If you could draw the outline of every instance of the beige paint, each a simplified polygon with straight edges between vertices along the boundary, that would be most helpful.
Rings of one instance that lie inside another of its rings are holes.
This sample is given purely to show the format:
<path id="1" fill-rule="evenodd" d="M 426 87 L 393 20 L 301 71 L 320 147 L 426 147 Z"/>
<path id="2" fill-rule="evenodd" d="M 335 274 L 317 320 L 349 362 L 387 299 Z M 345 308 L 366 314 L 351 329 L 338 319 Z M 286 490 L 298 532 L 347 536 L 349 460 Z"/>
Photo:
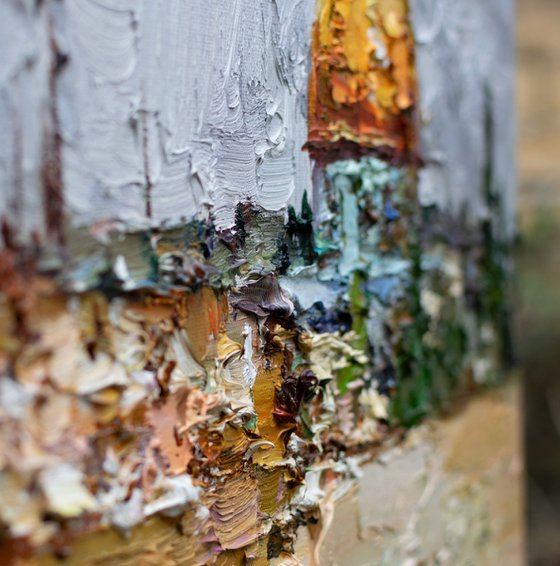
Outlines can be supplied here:
<path id="1" fill-rule="evenodd" d="M 423 564 L 495 566 L 501 565 L 514 566 L 524 564 L 521 414 L 519 381 L 511 381 L 507 386 L 484 393 L 467 401 L 452 414 L 444 418 L 430 420 L 411 432 L 402 445 L 392 448 L 376 461 L 363 466 L 361 480 L 337 488 L 344 493 L 336 502 L 334 514 L 320 550 L 320 566 L 418 565 Z M 310 565 L 311 541 L 304 528 L 300 528 L 295 552 L 304 565 Z"/>

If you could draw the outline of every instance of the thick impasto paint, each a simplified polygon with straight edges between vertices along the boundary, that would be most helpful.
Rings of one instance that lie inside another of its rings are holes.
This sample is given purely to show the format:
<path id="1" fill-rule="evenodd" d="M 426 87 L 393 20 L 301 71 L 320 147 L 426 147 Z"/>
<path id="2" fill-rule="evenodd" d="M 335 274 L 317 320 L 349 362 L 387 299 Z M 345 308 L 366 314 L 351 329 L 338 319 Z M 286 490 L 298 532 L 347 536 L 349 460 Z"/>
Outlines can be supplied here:
<path id="1" fill-rule="evenodd" d="M 411 160 L 415 152 L 414 104 L 416 97 L 416 85 L 413 54 L 413 38 L 408 16 L 408 8 L 405 0 L 386 1 L 366 0 L 325 0 L 319 2 L 317 19 L 313 31 L 312 69 L 309 97 L 309 147 L 313 149 L 316 160 L 335 159 L 337 154 L 369 152 L 373 150 L 391 160 Z"/>
<path id="2" fill-rule="evenodd" d="M 496 381 L 508 352 L 507 252 L 513 184 L 510 129 L 511 71 L 509 64 L 512 7 L 509 1 L 464 3 L 460 14 L 446 12 L 448 2 L 383 0 L 269 0 L 261 2 L 47 1 L 35 4 L 9 0 L 0 9 L 5 60 L 0 81 L 0 185 L 3 247 L 0 252 L 0 553 L 9 564 L 50 563 L 60 556 L 79 564 L 261 564 L 298 564 L 293 548 L 303 527 L 309 528 L 311 564 L 317 562 L 340 487 L 360 476 L 359 467 L 401 441 L 407 429 L 450 402 L 454 391 Z M 470 49 L 491 45 L 484 69 Z M 506 41 L 498 43 L 492 31 L 498 28 Z"/>

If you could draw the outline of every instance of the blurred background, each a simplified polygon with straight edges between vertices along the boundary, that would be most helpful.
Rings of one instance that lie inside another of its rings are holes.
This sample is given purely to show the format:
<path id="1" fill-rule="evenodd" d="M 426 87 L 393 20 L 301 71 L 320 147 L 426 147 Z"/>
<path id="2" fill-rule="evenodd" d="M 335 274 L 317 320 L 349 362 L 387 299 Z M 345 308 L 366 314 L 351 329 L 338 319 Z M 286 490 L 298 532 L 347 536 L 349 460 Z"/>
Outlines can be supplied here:
<path id="1" fill-rule="evenodd" d="M 560 565 L 560 258 L 560 0 L 518 0 L 518 82 L 517 87 L 519 136 L 519 205 L 520 239 L 517 254 L 517 270 L 518 314 L 516 326 L 517 348 L 524 374 L 527 526 L 527 551 L 530 565 Z"/>

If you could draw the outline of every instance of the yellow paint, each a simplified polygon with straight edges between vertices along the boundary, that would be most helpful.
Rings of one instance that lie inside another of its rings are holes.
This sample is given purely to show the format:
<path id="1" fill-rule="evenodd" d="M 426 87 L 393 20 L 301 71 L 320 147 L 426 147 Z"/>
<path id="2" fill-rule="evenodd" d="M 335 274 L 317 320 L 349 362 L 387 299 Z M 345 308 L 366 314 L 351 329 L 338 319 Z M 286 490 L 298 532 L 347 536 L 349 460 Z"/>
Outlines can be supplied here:
<path id="1" fill-rule="evenodd" d="M 412 115 L 405 112 L 414 106 L 416 87 L 413 53 L 413 39 L 408 20 L 408 9 L 405 0 L 321 0 L 313 38 L 313 65 L 309 87 L 309 147 L 326 142 L 350 141 L 371 148 L 384 147 L 400 154 L 413 151 L 415 144 L 415 129 Z"/>
<path id="2" fill-rule="evenodd" d="M 284 357 L 282 352 L 272 355 L 259 367 L 253 392 L 254 402 L 258 419 L 258 431 L 262 439 L 272 443 L 274 447 L 266 447 L 257 450 L 253 456 L 253 461 L 262 466 L 272 466 L 284 457 L 284 447 L 283 436 L 290 427 L 285 425 L 279 425 L 274 417 L 275 399 L 276 392 L 282 382 L 281 369 Z"/>

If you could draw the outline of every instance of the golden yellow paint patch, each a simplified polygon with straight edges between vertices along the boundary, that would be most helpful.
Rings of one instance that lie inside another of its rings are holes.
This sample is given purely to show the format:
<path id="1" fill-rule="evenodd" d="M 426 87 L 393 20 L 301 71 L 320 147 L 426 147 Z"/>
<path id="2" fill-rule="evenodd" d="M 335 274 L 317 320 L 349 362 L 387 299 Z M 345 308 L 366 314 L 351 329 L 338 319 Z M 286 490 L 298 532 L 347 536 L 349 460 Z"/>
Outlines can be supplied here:
<path id="1" fill-rule="evenodd" d="M 290 429 L 292 425 L 279 425 L 273 415 L 276 392 L 282 382 L 281 369 L 284 357 L 282 353 L 277 353 L 265 359 L 264 363 L 259 367 L 253 392 L 254 402 L 257 414 L 258 431 L 262 439 L 272 443 L 257 450 L 253 456 L 253 461 L 262 466 L 273 466 L 284 457 L 285 448 L 282 436 Z"/>
<path id="2" fill-rule="evenodd" d="M 329 151 L 348 150 L 355 144 L 361 145 L 360 152 L 369 149 L 400 159 L 409 159 L 414 156 L 416 143 L 413 113 L 416 91 L 412 34 L 408 19 L 408 9 L 405 0 L 320 0 L 318 17 L 314 27 L 313 46 L 313 66 L 310 81 L 309 110 L 309 136 L 308 147 L 312 150 L 323 150 L 319 158 L 329 160 Z"/>
<path id="3" fill-rule="evenodd" d="M 256 472 L 260 496 L 260 512 L 272 515 L 277 511 L 280 493 L 280 481 L 284 472 L 281 468 L 267 469 L 259 468 Z"/>

